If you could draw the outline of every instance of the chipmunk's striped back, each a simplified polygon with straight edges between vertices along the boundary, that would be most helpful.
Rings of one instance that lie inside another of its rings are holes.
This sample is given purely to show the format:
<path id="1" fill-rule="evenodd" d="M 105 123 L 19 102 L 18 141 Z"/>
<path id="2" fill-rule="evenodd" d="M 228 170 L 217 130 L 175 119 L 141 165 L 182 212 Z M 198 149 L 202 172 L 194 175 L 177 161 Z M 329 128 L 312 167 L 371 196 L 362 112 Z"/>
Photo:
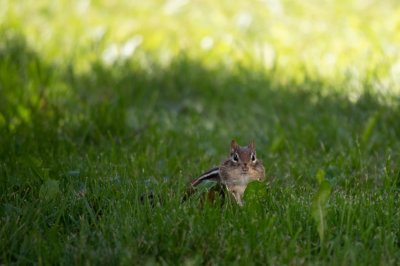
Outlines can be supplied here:
<path id="1" fill-rule="evenodd" d="M 205 181 L 214 181 L 220 183 L 220 172 L 219 167 L 214 167 L 201 175 L 191 182 L 182 200 L 182 202 L 186 201 L 196 190 L 198 185 Z M 218 194 L 219 194 L 223 193 L 219 190 L 221 190 L 220 186 L 218 186 Z M 214 195 L 214 192 L 211 192 L 212 195 Z M 210 195 L 207 197 L 210 198 Z"/>
<path id="2" fill-rule="evenodd" d="M 191 182 L 191 186 L 195 187 L 196 186 L 202 182 L 206 180 L 215 181 L 220 181 L 220 177 L 219 172 L 220 174 L 219 167 L 215 167 L 204 173 L 193 181 Z"/>

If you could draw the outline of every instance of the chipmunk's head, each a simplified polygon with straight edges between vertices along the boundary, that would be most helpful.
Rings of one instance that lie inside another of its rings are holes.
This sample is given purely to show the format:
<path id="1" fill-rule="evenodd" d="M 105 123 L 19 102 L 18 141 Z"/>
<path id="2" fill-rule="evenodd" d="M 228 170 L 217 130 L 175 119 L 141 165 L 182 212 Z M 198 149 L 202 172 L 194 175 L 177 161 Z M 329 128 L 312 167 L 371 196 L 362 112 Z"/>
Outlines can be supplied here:
<path id="1" fill-rule="evenodd" d="M 254 170 L 258 170 L 259 167 L 262 167 L 261 163 L 257 160 L 255 146 L 254 142 L 252 142 L 248 145 L 243 147 L 239 146 L 235 140 L 231 140 L 230 159 L 230 164 L 236 168 L 241 170 L 242 173 L 245 174 L 253 172 Z M 260 178 L 256 178 L 260 180 L 262 179 Z"/>

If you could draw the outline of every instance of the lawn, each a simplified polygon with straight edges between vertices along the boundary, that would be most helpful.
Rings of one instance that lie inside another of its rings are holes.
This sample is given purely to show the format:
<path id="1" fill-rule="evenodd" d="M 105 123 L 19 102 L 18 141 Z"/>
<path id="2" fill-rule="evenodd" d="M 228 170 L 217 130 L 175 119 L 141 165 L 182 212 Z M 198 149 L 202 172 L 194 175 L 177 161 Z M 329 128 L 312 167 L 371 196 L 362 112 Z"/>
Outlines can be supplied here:
<path id="1" fill-rule="evenodd" d="M 400 261 L 400 6 L 396 1 L 278 1 L 192 1 L 186 0 L 152 1 L 44 1 L 0 0 L 0 264 L 181 265 L 250 265 L 255 264 L 266 265 L 399 265 Z M 196 197 L 183 204 L 181 198 L 189 181 L 229 156 L 229 143 L 234 137 L 241 146 L 255 140 L 258 156 L 264 163 L 267 179 L 264 183 L 252 183 L 247 190 L 243 208 L 230 201 L 222 207 L 218 204 L 207 204 L 201 208 Z M 151 193 L 156 196 L 155 207 L 141 197 Z"/>

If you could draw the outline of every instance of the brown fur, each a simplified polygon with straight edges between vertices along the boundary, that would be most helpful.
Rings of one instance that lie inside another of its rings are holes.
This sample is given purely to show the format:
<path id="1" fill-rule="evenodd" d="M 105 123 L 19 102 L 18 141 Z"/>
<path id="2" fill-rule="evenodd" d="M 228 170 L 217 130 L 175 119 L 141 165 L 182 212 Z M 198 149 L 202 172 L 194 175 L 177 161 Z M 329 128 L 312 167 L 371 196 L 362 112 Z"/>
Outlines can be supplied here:
<path id="1" fill-rule="evenodd" d="M 239 205 L 243 205 L 243 195 L 248 183 L 255 180 L 260 181 L 265 178 L 265 170 L 262 164 L 256 157 L 255 144 L 253 142 L 247 146 L 242 147 L 237 144 L 235 140 L 232 140 L 231 145 L 231 157 L 223 162 L 220 166 L 220 173 L 221 181 L 234 196 Z M 236 162 L 234 159 L 235 154 L 238 160 Z"/>
<path id="2" fill-rule="evenodd" d="M 248 146 L 240 147 L 235 140 L 232 139 L 230 151 L 230 158 L 223 161 L 219 167 L 211 169 L 192 181 L 184 197 L 184 200 L 196 191 L 196 186 L 206 180 L 216 181 L 228 190 L 232 194 L 239 205 L 243 205 L 243 195 L 248 183 L 255 180 L 260 181 L 265 178 L 265 171 L 262 162 L 256 158 L 255 144 L 252 141 Z M 208 196 L 209 200 L 214 200 L 216 192 L 211 190 Z"/>

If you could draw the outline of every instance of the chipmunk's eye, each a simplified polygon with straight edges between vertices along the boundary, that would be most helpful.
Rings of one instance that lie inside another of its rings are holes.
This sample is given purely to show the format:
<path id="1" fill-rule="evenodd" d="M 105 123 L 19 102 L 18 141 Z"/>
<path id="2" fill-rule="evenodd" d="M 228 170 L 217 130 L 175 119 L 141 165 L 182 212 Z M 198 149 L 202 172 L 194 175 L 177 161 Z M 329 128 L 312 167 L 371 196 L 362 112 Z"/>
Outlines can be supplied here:
<path id="1" fill-rule="evenodd" d="M 254 164 L 256 161 L 256 157 L 254 153 L 251 155 L 251 160 Z"/>
<path id="2" fill-rule="evenodd" d="M 239 161 L 239 157 L 237 153 L 234 153 L 232 157 L 232 161 L 237 162 Z"/>

